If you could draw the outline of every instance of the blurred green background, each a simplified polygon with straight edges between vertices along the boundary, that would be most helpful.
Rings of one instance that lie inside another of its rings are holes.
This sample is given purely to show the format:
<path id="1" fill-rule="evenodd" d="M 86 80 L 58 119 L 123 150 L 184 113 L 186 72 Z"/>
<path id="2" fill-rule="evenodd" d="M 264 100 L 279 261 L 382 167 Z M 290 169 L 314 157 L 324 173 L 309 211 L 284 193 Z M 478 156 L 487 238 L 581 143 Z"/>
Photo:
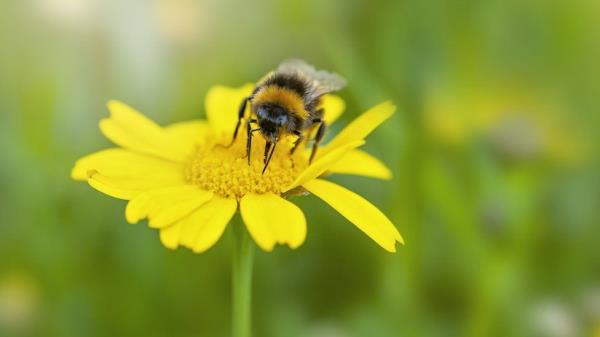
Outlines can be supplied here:
<path id="1" fill-rule="evenodd" d="M 231 232 L 206 254 L 196 255 L 185 249 L 170 252 L 160 244 L 156 230 L 125 224 L 124 202 L 106 197 L 68 178 L 75 159 L 110 145 L 97 128 L 98 120 L 108 115 L 104 103 L 112 97 L 129 103 L 162 124 L 204 117 L 203 96 L 212 84 L 238 85 L 256 80 L 286 57 L 296 57 L 346 76 L 350 85 L 341 93 L 349 108 L 334 132 L 369 107 L 385 99 L 394 99 L 399 113 L 369 137 L 365 148 L 388 164 L 395 174 L 390 183 L 354 177 L 334 177 L 382 208 L 404 235 L 407 243 L 396 255 L 384 252 L 337 213 L 312 196 L 298 201 L 310 221 L 307 242 L 295 252 L 281 247 L 271 254 L 257 253 L 254 290 L 254 336 L 264 337 L 528 336 L 569 337 L 600 336 L 600 184 L 598 147 L 600 120 L 600 1 L 504 0 L 301 1 L 135 0 L 4 0 L 0 4 L 0 336 L 225 336 L 229 335 Z"/>

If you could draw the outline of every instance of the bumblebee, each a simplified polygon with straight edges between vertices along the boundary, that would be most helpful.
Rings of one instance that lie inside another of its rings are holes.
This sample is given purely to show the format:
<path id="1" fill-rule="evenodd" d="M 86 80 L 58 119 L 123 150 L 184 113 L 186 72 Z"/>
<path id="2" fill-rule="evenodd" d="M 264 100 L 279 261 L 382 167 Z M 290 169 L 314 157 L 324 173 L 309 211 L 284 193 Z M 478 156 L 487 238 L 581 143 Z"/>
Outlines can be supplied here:
<path id="1" fill-rule="evenodd" d="M 292 155 L 303 141 L 318 127 L 314 140 L 309 162 L 313 160 L 327 127 L 324 118 L 324 109 L 319 108 L 321 97 L 326 94 L 340 90 L 346 85 L 346 81 L 336 74 L 321 70 L 317 70 L 312 66 L 301 60 L 288 60 L 281 63 L 276 70 L 271 72 L 258 82 L 250 96 L 243 99 L 239 108 L 238 119 L 233 136 L 232 145 L 236 138 L 248 105 L 251 109 L 251 116 L 246 120 L 247 132 L 246 154 L 250 165 L 253 133 L 259 132 L 266 141 L 263 161 L 264 165 L 262 173 L 266 171 L 277 144 L 284 136 L 291 135 L 297 137 L 290 151 Z"/>

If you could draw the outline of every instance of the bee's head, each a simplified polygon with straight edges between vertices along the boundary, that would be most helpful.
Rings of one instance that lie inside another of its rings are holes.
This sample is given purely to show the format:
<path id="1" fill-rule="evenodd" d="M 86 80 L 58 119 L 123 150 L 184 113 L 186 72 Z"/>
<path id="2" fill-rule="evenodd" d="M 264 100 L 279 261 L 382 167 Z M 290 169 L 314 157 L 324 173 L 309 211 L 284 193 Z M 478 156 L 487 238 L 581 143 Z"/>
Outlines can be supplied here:
<path id="1" fill-rule="evenodd" d="M 280 137 L 281 132 L 285 129 L 289 122 L 288 111 L 287 109 L 278 105 L 270 104 L 265 104 L 257 106 L 256 113 L 261 133 L 266 140 L 275 143 Z"/>

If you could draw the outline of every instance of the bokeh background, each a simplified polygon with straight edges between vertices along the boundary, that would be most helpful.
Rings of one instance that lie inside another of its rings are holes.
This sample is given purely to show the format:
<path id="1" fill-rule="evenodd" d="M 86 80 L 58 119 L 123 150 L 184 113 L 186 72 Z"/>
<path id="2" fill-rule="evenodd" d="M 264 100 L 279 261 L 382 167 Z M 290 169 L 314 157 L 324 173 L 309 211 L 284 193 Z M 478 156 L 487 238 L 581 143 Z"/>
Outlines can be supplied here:
<path id="1" fill-rule="evenodd" d="M 204 94 L 214 83 L 235 86 L 256 80 L 286 57 L 296 57 L 346 76 L 350 85 L 340 94 L 348 103 L 347 112 L 333 132 L 372 105 L 389 98 L 398 104 L 398 114 L 369 137 L 366 149 L 382 158 L 395 174 L 390 182 L 351 177 L 333 177 L 368 198 L 385 211 L 405 236 L 407 244 L 395 254 L 386 253 L 335 212 L 313 197 L 298 199 L 309 220 L 309 237 L 301 249 L 277 248 L 273 254 L 257 253 L 254 290 L 254 336 L 362 337 L 523 336 L 556 337 L 600 336 L 600 182 L 598 153 L 600 122 L 600 2 L 593 0 L 458 0 L 215 1 L 211 0 L 3 0 L 0 7 L 0 336 L 229 336 L 231 232 L 206 254 L 196 255 L 184 249 L 170 251 L 160 245 L 155 230 L 125 224 L 123 202 L 102 195 L 68 177 L 77 157 L 112 145 L 100 135 L 96 122 L 108 114 L 104 103 L 111 98 L 122 99 L 163 124 L 204 117 Z"/>

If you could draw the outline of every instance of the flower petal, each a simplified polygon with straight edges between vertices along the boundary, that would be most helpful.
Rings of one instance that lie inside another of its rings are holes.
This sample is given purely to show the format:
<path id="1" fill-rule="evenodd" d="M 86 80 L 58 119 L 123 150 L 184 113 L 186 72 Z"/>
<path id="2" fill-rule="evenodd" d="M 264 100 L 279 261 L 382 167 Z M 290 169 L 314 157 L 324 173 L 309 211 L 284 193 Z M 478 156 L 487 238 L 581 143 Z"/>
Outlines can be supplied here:
<path id="1" fill-rule="evenodd" d="M 111 114 L 110 118 L 102 119 L 99 124 L 102 132 L 106 137 L 116 144 L 127 149 L 142 153 L 156 156 L 170 160 L 178 161 L 181 159 L 177 155 L 173 153 L 164 130 L 154 122 L 124 103 L 112 100 L 108 102 L 107 106 Z"/>
<path id="2" fill-rule="evenodd" d="M 183 182 L 183 170 L 181 164 L 168 161 L 152 156 L 145 155 L 119 148 L 112 148 L 99 151 L 79 159 L 72 170 L 71 177 L 76 180 L 88 180 L 90 171 L 96 171 L 108 176 L 128 177 L 132 178 L 141 177 L 171 177 L 179 182 Z"/>
<path id="3" fill-rule="evenodd" d="M 220 137 L 231 137 L 233 133 L 238 120 L 238 110 L 243 99 L 249 96 L 252 92 L 254 85 L 249 83 L 239 88 L 234 88 L 223 86 L 215 86 L 211 88 L 206 95 L 205 106 L 207 118 L 211 126 L 215 136 Z"/>
<path id="4" fill-rule="evenodd" d="M 298 247 L 304 242 L 306 235 L 306 220 L 302 211 L 294 204 L 274 194 L 255 194 L 251 193 L 244 196 L 240 202 L 240 209 L 242 217 L 250 234 L 256 243 L 265 251 L 272 251 L 275 244 L 287 244 L 290 248 L 294 249 Z"/>
<path id="5" fill-rule="evenodd" d="M 391 179 L 392 175 L 391 171 L 377 158 L 359 149 L 355 149 L 348 152 L 339 160 L 329 168 L 329 173 L 346 174 L 363 176 L 388 180 Z"/>
<path id="6" fill-rule="evenodd" d="M 368 236 L 386 250 L 390 252 L 396 252 L 395 246 L 396 242 L 404 243 L 403 239 L 397 229 L 385 215 L 377 208 L 368 201 L 357 194 L 338 185 L 324 180 L 316 179 L 304 184 L 303 187 L 327 203 L 356 226 Z"/>
<path id="7" fill-rule="evenodd" d="M 118 177 L 104 175 L 96 171 L 90 171 L 90 176 L 88 180 L 89 185 L 100 192 L 119 199 L 130 200 L 147 190 L 152 189 L 169 186 L 180 186 L 181 182 L 175 181 L 179 179 L 158 179 L 154 180 L 147 177 L 134 178 Z"/>
<path id="8" fill-rule="evenodd" d="M 145 217 L 149 218 L 149 226 L 153 228 L 160 228 L 168 226 L 183 218 L 202 205 L 210 200 L 213 196 L 212 192 L 203 191 L 192 185 L 184 185 L 180 186 L 151 190 L 141 193 L 129 202 L 126 208 L 126 220 L 131 223 L 136 223 Z"/>
<path id="9" fill-rule="evenodd" d="M 206 251 L 213 246 L 221 237 L 227 225 L 235 213 L 237 206 L 236 200 L 223 198 L 216 195 L 213 198 L 184 218 L 170 226 L 160 229 L 160 240 L 164 246 L 170 249 L 176 249 L 181 244 L 193 250 L 197 253 L 201 253 Z"/>
<path id="10" fill-rule="evenodd" d="M 180 227 L 178 234 L 178 242 L 198 253 L 204 252 L 213 246 L 219 239 L 222 235 L 227 225 L 235 213 L 237 206 L 237 200 L 225 198 L 218 196 L 214 196 L 211 200 L 203 205 L 188 216 L 173 226 Z M 164 235 L 169 236 L 170 232 Z"/>
<path id="11" fill-rule="evenodd" d="M 324 118 L 327 124 L 331 125 L 341 116 L 344 111 L 346 106 L 344 100 L 338 96 L 330 94 L 322 96 L 321 101 L 320 108 L 323 108 L 325 113 Z"/>
<path id="12" fill-rule="evenodd" d="M 185 183 L 181 164 L 129 151 L 124 149 L 113 148 L 94 153 L 78 160 L 71 172 L 71 177 L 76 180 L 88 180 L 90 185 L 101 192 L 117 198 L 129 200 L 145 190 L 177 185 L 181 185 Z"/>
<path id="13" fill-rule="evenodd" d="M 181 221 L 170 226 L 160 229 L 160 233 L 159 237 L 164 246 L 170 249 L 176 249 L 178 246 L 181 227 Z"/>
<path id="14" fill-rule="evenodd" d="M 291 185 L 287 187 L 284 191 L 288 191 L 309 181 L 319 176 L 325 172 L 346 154 L 350 151 L 364 144 L 364 141 L 356 141 L 339 147 L 327 154 L 317 159 L 300 174 Z"/>
<path id="15" fill-rule="evenodd" d="M 173 154 L 176 154 L 178 159 L 183 160 L 192 154 L 196 146 L 203 143 L 210 136 L 211 128 L 207 121 L 203 120 L 194 120 L 192 121 L 182 122 L 169 125 L 164 130 L 171 145 Z"/>
<path id="16" fill-rule="evenodd" d="M 95 189 L 100 192 L 115 198 L 126 200 L 131 200 L 140 193 L 144 189 L 140 186 L 144 183 L 140 181 L 134 181 L 129 179 L 109 178 L 98 173 L 92 171 L 88 180 L 88 184 Z"/>
<path id="17" fill-rule="evenodd" d="M 378 126 L 391 116 L 394 112 L 396 108 L 390 101 L 386 101 L 370 109 L 357 118 L 342 130 L 333 140 L 317 153 L 317 158 L 322 157 L 341 146 L 350 142 L 364 139 Z"/>

